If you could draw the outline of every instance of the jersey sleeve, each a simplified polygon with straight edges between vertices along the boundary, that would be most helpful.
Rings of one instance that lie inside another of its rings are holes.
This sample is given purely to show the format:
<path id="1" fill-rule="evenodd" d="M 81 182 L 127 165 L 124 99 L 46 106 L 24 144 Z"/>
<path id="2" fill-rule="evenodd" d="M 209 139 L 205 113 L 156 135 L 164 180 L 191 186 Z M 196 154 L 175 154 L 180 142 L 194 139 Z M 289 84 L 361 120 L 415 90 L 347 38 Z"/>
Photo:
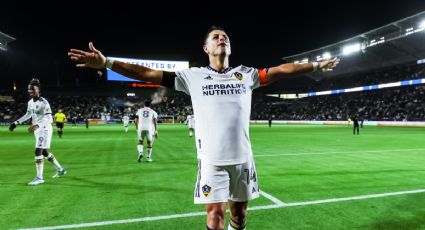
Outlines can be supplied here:
<path id="1" fill-rule="evenodd" d="M 176 72 L 175 85 L 175 90 L 183 92 L 187 94 L 188 95 L 190 95 L 190 89 L 189 91 L 190 81 L 188 76 L 190 72 L 190 69 L 186 70 L 178 71 Z"/>
<path id="2" fill-rule="evenodd" d="M 44 107 L 44 113 L 45 115 L 50 114 L 51 116 L 52 112 L 49 102 L 48 104 L 48 101 L 45 100 L 43 103 Z"/>
<path id="3" fill-rule="evenodd" d="M 253 68 L 252 75 L 251 74 L 253 83 L 251 86 L 251 89 L 255 89 L 259 87 L 260 87 L 260 77 L 259 70 L 255 68 Z"/>
<path id="4" fill-rule="evenodd" d="M 253 68 L 252 75 L 253 85 L 250 87 L 253 89 L 255 89 L 266 84 L 267 84 L 267 76 L 268 68 L 260 69 Z"/>

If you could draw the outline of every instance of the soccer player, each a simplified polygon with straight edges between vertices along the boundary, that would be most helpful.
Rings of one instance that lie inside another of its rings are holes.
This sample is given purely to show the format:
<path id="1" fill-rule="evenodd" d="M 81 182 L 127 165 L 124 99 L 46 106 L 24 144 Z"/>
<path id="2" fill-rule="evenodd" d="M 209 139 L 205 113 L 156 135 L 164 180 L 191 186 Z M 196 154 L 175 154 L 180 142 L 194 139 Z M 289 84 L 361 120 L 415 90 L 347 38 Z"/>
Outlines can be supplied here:
<path id="1" fill-rule="evenodd" d="M 72 118 L 72 125 L 73 129 L 75 127 L 77 127 L 77 113 L 75 113 L 73 114 L 71 120 Z"/>
<path id="2" fill-rule="evenodd" d="M 31 118 L 32 120 L 32 125 L 28 129 L 29 132 L 33 132 L 36 140 L 35 148 L 36 176 L 28 185 L 37 185 L 45 182 L 43 178 L 44 159 L 43 156 L 51 162 L 57 171 L 53 178 L 57 178 L 67 173 L 66 170 L 61 166 L 53 154 L 49 150 L 51 143 L 52 134 L 53 130 L 52 125 L 53 120 L 50 106 L 47 100 L 40 96 L 40 83 L 38 79 L 32 79 L 28 86 L 28 93 L 31 98 L 28 103 L 26 114 L 14 122 L 10 124 L 9 129 L 11 132 L 15 129 L 17 125 L 22 123 Z"/>
<path id="3" fill-rule="evenodd" d="M 224 229 L 225 223 L 226 203 L 228 203 L 230 211 L 230 223 L 227 229 L 245 229 L 248 201 L 259 196 L 257 173 L 254 164 L 249 135 L 249 127 L 252 93 L 253 89 L 275 82 L 280 79 L 309 73 L 315 71 L 331 71 L 339 62 L 338 58 L 318 62 L 298 64 L 290 63 L 268 68 L 258 69 L 241 65 L 234 68 L 229 65 L 229 57 L 231 53 L 230 39 L 223 28 L 213 26 L 207 33 L 204 40 L 203 51 L 208 55 L 209 65 L 201 68 L 193 67 L 189 69 L 173 72 L 155 70 L 142 66 L 116 61 L 106 57 L 89 42 L 89 52 L 75 49 L 71 49 L 68 54 L 72 60 L 78 61 L 77 67 L 107 68 L 131 78 L 154 83 L 183 92 L 191 96 L 192 103 L 196 119 L 195 132 L 198 157 L 198 179 L 195 185 L 194 202 L 200 204 L 205 204 L 207 216 L 207 229 Z"/>
<path id="4" fill-rule="evenodd" d="M 138 134 L 138 147 L 137 145 L 138 153 L 138 162 L 140 162 L 143 157 L 143 142 L 146 137 L 147 143 L 146 150 L 147 154 L 146 159 L 149 162 L 153 161 L 151 157 L 154 137 L 158 138 L 157 126 L 157 122 L 158 116 L 156 112 L 150 108 L 152 102 L 148 100 L 144 104 L 144 108 L 139 109 L 136 114 L 135 123 Z"/>
<path id="5" fill-rule="evenodd" d="M 88 117 L 90 116 L 86 115 L 84 118 L 85 126 L 86 124 L 86 129 L 90 128 L 89 127 L 89 121 Z"/>
<path id="6" fill-rule="evenodd" d="M 357 134 L 356 133 L 356 131 L 358 136 L 359 134 L 359 119 L 357 115 L 355 115 L 352 117 L 353 127 L 353 135 Z"/>
<path id="7" fill-rule="evenodd" d="M 122 119 L 123 124 L 126 134 L 128 131 L 128 127 L 130 118 L 129 117 L 127 114 L 125 114 Z"/>
<path id="8" fill-rule="evenodd" d="M 60 138 L 62 137 L 64 125 L 67 121 L 65 114 L 63 113 L 61 109 L 59 109 L 57 113 L 54 116 L 54 120 L 58 129 L 58 131 L 57 131 Z"/>
<path id="9" fill-rule="evenodd" d="M 187 126 L 188 124 L 189 132 L 189 137 L 192 137 L 194 132 L 195 126 L 195 122 L 194 115 L 188 115 L 186 121 Z"/>
<path id="10" fill-rule="evenodd" d="M 271 128 L 272 122 L 272 116 L 270 113 L 268 120 L 268 124 L 269 128 Z"/>

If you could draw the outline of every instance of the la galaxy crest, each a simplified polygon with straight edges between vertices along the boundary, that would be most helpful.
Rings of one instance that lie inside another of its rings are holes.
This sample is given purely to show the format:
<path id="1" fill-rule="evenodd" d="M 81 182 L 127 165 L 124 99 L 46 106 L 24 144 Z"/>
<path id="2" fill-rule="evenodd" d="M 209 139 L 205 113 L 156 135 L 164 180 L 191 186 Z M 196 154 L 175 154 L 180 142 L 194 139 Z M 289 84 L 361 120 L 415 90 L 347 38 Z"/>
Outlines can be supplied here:
<path id="1" fill-rule="evenodd" d="M 202 192 L 206 198 L 207 196 L 208 198 L 208 194 L 209 195 L 211 191 L 211 187 L 205 184 L 206 185 L 202 186 Z"/>
<path id="2" fill-rule="evenodd" d="M 236 79 L 241 81 L 242 79 L 243 81 L 243 74 L 242 74 L 239 72 L 234 72 L 233 75 Z"/>

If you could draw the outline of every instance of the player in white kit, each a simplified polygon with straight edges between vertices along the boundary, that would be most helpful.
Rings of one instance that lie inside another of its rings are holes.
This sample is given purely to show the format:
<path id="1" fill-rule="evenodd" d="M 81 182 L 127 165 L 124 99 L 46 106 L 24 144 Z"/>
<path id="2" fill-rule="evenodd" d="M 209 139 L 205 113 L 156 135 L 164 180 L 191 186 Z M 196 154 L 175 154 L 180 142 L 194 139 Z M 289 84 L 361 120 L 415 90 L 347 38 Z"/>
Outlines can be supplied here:
<path id="1" fill-rule="evenodd" d="M 252 90 L 258 87 L 266 85 L 283 78 L 306 74 L 315 71 L 330 71 L 340 62 L 337 58 L 319 62 L 298 64 L 290 63 L 268 68 L 260 69 L 242 66 L 231 68 L 229 64 L 229 57 L 231 53 L 230 39 L 221 27 L 212 27 L 207 33 L 204 42 L 203 51 L 209 56 L 209 66 L 200 68 L 193 67 L 189 69 L 175 72 L 170 72 L 155 70 L 142 66 L 115 61 L 106 57 L 99 51 L 94 48 L 93 44 L 89 43 L 90 52 L 73 49 L 68 53 L 72 60 L 83 62 L 76 67 L 107 68 L 134 79 L 145 81 L 182 91 L 191 96 L 194 114 L 196 118 L 195 130 L 198 159 L 198 178 L 195 185 L 194 198 L 195 203 L 205 204 L 207 215 L 207 229 L 224 229 L 225 223 L 226 203 L 228 203 L 230 211 L 230 223 L 227 229 L 245 229 L 248 201 L 259 196 L 258 181 L 249 136 L 249 126 Z"/>
<path id="2" fill-rule="evenodd" d="M 194 132 L 195 126 L 195 122 L 194 115 L 188 115 L 185 122 L 186 122 L 187 125 L 189 130 L 189 137 L 192 137 Z"/>
<path id="3" fill-rule="evenodd" d="M 126 133 L 128 132 L 128 128 L 129 122 L 130 119 L 128 115 L 124 115 L 122 119 L 123 125 Z"/>
<path id="4" fill-rule="evenodd" d="M 145 106 L 137 111 L 135 121 L 136 127 L 138 134 L 138 147 L 137 145 L 138 153 L 138 162 L 140 162 L 143 157 L 143 143 L 145 138 L 147 141 L 146 151 L 147 153 L 146 160 L 149 162 L 153 161 L 151 156 L 153 145 L 154 137 L 158 137 L 157 126 L 157 122 L 158 116 L 156 112 L 150 108 L 151 104 L 151 101 L 145 101 Z"/>
<path id="5" fill-rule="evenodd" d="M 11 132 L 15 129 L 17 125 L 22 123 L 31 118 L 32 120 L 32 124 L 27 131 L 33 132 L 36 140 L 35 148 L 36 176 L 32 181 L 27 184 L 32 185 L 36 185 L 44 183 L 43 173 L 44 165 L 44 157 L 53 164 L 57 171 L 53 178 L 57 178 L 67 173 L 66 170 L 61 166 L 53 154 L 49 150 L 51 143 L 52 134 L 53 130 L 52 126 L 53 120 L 51 108 L 47 100 L 40 96 L 40 83 L 38 79 L 32 79 L 28 87 L 28 93 L 31 98 L 28 103 L 26 114 L 14 122 L 10 124 L 9 129 Z"/>

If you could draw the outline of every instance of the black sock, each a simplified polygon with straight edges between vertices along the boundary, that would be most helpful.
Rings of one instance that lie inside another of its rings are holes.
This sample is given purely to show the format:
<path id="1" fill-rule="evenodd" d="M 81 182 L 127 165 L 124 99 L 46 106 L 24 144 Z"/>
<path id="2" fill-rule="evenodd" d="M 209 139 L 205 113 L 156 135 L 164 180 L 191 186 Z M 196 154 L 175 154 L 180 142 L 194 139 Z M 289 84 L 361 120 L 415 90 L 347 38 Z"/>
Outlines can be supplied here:
<path id="1" fill-rule="evenodd" d="M 213 229 L 208 227 L 208 224 L 206 227 L 206 230 L 225 230 L 223 229 Z"/>

